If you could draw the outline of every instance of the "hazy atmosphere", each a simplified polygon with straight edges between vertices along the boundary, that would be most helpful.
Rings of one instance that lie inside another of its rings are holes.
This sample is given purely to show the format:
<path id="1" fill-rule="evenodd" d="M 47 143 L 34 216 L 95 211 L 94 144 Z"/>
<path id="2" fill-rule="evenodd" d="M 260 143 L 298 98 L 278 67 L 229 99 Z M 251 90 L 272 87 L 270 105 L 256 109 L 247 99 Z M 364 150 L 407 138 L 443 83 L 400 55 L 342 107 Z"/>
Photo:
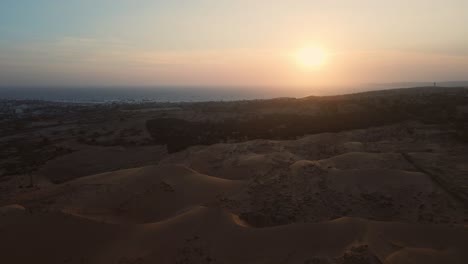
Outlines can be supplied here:
<path id="1" fill-rule="evenodd" d="M 339 0 L 326 1 L 226 0 L 209 1 L 91 0 L 72 1 L 50 0 L 2 0 L 0 4 L 0 86 L 80 86 L 147 85 L 300 86 L 318 86 L 349 85 L 366 83 L 424 81 L 457 81 L 467 79 L 468 73 L 468 0 L 361 1 Z"/>
<path id="2" fill-rule="evenodd" d="M 0 0 L 0 263 L 15 264 L 468 264 L 468 0 L 316 0 Z"/>

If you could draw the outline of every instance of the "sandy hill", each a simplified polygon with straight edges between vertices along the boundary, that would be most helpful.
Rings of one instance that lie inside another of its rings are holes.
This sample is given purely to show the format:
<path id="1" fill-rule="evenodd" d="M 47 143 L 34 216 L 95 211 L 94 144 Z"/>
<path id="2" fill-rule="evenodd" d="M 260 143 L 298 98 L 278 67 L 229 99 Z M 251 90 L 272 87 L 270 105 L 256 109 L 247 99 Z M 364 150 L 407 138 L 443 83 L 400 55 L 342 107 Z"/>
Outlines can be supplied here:
<path id="1" fill-rule="evenodd" d="M 296 224 L 259 229 L 240 225 L 234 216 L 226 211 L 214 208 L 195 207 L 189 211 L 164 221 L 145 225 L 129 226 L 110 225 L 61 214 L 36 214 L 11 217 L 7 215 L 1 218 L 2 238 L 0 245 L 3 250 L 2 259 L 8 263 L 253 263 L 464 263 L 467 257 L 466 247 L 468 232 L 464 226 L 416 225 L 388 222 L 378 222 L 354 218 L 342 218 L 322 223 Z"/>
<path id="2" fill-rule="evenodd" d="M 468 182 L 466 171 L 467 149 L 450 136 L 450 131 L 416 123 L 404 124 L 343 132 L 311 135 L 292 140 L 257 140 L 240 143 L 198 146 L 170 155 L 158 164 L 91 175 L 24 194 L 2 203 L 9 206 L 0 208 L 0 245 L 3 262 L 12 263 L 302 263 L 466 263 L 468 256 L 467 204 L 463 194 Z"/>
<path id="3" fill-rule="evenodd" d="M 20 198 L 24 204 L 44 210 L 60 211 L 79 216 L 94 219 L 98 221 L 124 223 L 143 223 L 163 220 L 198 205 L 212 202 L 220 195 L 227 194 L 242 187 L 244 183 L 242 182 L 222 179 L 198 173 L 181 165 L 162 165 L 128 169 L 84 177 L 31 194 L 26 195 Z"/>

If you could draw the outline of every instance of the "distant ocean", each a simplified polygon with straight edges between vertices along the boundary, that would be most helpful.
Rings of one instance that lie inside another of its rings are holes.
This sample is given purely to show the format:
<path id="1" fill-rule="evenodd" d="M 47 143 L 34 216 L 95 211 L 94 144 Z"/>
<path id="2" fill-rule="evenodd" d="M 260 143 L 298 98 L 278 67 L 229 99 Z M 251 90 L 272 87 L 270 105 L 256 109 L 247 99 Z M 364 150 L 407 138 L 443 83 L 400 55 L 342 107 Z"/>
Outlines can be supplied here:
<path id="1" fill-rule="evenodd" d="M 262 99 L 276 97 L 280 94 L 269 94 L 264 90 L 253 88 L 229 88 L 185 87 L 135 87 L 44 87 L 0 87 L 0 99 L 19 100 L 39 100 L 61 102 L 90 103 L 123 102 L 133 103 L 146 102 L 191 102 L 214 101 L 230 101 L 239 100 Z"/>
<path id="2" fill-rule="evenodd" d="M 37 100 L 61 102 L 92 103 L 126 102 L 130 103 L 151 102 L 192 102 L 215 101 L 227 101 L 261 99 L 266 99 L 282 97 L 296 97 L 334 95 L 361 92 L 373 90 L 427 86 L 432 86 L 434 83 L 426 82 L 411 82 L 405 83 L 367 84 L 357 86 L 343 87 L 288 88 L 270 87 L 202 87 L 198 86 L 190 87 L 0 87 L 0 99 L 17 100 Z M 438 86 L 448 87 L 461 86 L 468 87 L 468 81 L 460 82 L 445 82 L 437 83 Z"/>

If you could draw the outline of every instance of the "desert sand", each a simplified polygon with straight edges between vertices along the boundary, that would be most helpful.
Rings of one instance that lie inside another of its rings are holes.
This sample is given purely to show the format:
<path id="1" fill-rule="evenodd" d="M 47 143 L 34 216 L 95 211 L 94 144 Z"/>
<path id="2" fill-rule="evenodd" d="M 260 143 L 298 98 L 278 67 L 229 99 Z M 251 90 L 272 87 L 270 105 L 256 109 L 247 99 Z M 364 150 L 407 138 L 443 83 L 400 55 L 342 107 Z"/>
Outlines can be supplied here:
<path id="1" fill-rule="evenodd" d="M 91 175 L 22 194 L 4 202 L 0 212 L 0 243 L 2 262 L 7 263 L 403 263 L 465 263 L 468 258 L 468 234 L 466 201 L 459 188 L 467 185 L 463 177 L 442 182 L 436 178 L 456 167 L 459 174 L 465 169 L 466 149 L 445 137 L 446 131 L 435 131 L 429 126 L 416 123 L 406 123 L 368 129 L 311 135 L 292 140 L 256 140 L 238 143 L 197 146 L 169 155 L 155 165 L 119 170 Z M 445 156 L 447 163 L 435 164 L 436 156 Z"/>

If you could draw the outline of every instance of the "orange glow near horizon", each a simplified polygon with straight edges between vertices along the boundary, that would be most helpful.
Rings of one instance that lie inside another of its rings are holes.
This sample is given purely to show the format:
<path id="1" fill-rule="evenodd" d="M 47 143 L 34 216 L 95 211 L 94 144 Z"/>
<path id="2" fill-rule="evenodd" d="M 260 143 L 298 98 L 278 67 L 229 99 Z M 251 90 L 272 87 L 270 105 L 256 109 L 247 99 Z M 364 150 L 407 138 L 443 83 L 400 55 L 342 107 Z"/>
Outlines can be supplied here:
<path id="1" fill-rule="evenodd" d="M 7 1 L 6 8 L 0 8 L 0 86 L 252 86 L 346 86 L 373 83 L 465 80 L 468 75 L 468 16 L 468 1 L 459 0 L 373 1 L 298 1 L 292 4 L 287 1 L 250 0 L 246 1 L 155 1 L 145 0 L 123 1 L 90 1 L 86 4 L 76 1 L 43 1 Z M 57 21 L 70 21 L 57 27 Z"/>

